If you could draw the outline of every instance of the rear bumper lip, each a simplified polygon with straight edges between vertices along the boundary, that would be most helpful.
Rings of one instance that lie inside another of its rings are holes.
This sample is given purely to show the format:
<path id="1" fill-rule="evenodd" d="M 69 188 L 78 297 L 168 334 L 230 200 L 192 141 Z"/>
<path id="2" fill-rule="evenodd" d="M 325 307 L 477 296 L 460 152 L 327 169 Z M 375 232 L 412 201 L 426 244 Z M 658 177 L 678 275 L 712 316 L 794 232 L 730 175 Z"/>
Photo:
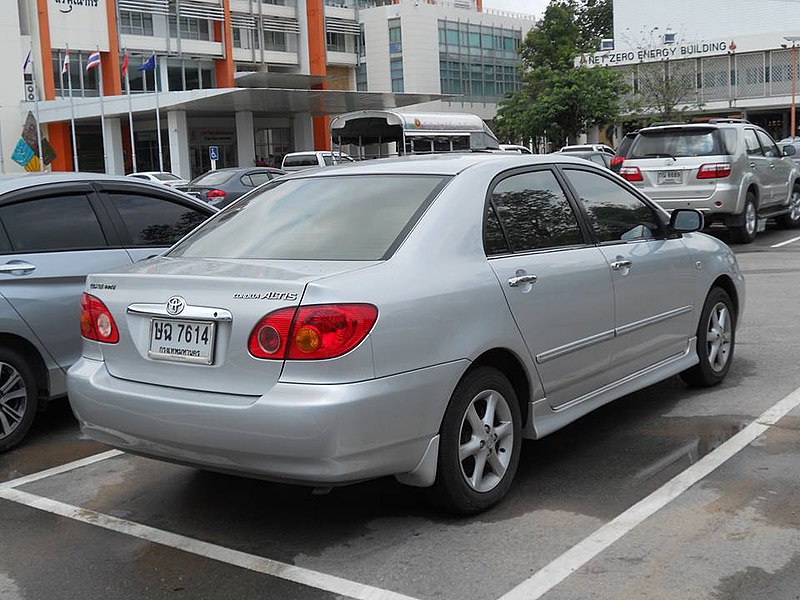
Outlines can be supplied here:
<path id="1" fill-rule="evenodd" d="M 419 463 L 432 438 L 437 435 L 450 394 L 470 362 L 457 361 L 388 377 L 356 383 L 330 385 L 278 383 L 264 396 L 243 398 L 177 389 L 117 379 L 109 374 L 103 362 L 82 357 L 70 370 L 68 380 L 70 401 L 84 433 L 88 437 L 132 453 L 198 467 L 305 485 L 340 485 L 383 476 L 411 472 Z"/>

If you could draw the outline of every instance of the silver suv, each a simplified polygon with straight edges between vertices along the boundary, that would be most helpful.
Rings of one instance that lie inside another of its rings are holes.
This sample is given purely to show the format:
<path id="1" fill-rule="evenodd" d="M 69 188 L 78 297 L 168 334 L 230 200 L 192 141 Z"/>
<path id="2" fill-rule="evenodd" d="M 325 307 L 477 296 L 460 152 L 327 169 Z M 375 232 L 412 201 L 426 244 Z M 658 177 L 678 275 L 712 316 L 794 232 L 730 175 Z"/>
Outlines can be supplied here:
<path id="1" fill-rule="evenodd" d="M 686 124 L 641 128 L 620 171 L 621 175 L 666 209 L 693 208 L 704 212 L 707 224 L 722 223 L 731 230 L 733 241 L 740 243 L 752 242 L 758 231 L 762 230 L 768 218 L 775 218 L 778 224 L 785 227 L 800 227 L 800 169 L 791 158 L 798 151 L 790 144 L 781 149 L 764 130 L 745 121 L 727 120 L 713 120 L 706 124 Z"/>

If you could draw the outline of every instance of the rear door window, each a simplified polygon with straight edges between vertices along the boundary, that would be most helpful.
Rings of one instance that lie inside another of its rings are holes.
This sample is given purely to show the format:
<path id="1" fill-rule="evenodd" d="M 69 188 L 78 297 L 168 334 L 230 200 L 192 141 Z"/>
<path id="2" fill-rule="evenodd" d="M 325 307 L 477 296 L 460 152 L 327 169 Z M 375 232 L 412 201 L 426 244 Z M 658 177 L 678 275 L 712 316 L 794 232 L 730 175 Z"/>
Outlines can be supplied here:
<path id="1" fill-rule="evenodd" d="M 780 158 L 782 155 L 778 147 L 769 135 L 761 131 L 756 131 L 756 133 L 764 151 L 765 156 L 772 158 Z"/>
<path id="2" fill-rule="evenodd" d="M 28 253 L 45 251 L 66 250 L 97 249 L 107 247 L 107 241 L 97 216 L 86 194 L 63 194 L 28 200 L 0 207 L 0 219 L 9 238 L 12 249 L 16 252 Z"/>
<path id="3" fill-rule="evenodd" d="M 375 175 L 308 178 L 284 181 L 255 192 L 224 211 L 170 251 L 169 256 L 217 258 L 244 258 L 286 260 L 377 260 L 389 257 L 447 180 L 445 176 L 403 175 Z"/>
<path id="4" fill-rule="evenodd" d="M 522 252 L 582 244 L 584 240 L 576 217 L 564 193 L 553 172 L 549 170 L 543 170 L 510 176 L 499 182 L 491 193 L 491 203 L 503 225 L 513 252 Z"/>
<path id="5" fill-rule="evenodd" d="M 208 218 L 208 214 L 187 206 L 158 197 L 134 193 L 123 193 L 113 192 L 108 194 L 112 205 L 118 212 L 132 245 L 139 246 L 166 247 L 173 244 Z"/>

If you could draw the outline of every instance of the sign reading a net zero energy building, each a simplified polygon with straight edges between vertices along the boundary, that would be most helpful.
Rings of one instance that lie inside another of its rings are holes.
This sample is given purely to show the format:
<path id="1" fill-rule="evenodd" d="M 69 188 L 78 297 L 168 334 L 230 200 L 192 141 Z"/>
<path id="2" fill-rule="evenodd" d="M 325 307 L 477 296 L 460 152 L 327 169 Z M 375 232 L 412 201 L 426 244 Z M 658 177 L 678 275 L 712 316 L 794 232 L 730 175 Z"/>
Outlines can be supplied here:
<path id="1" fill-rule="evenodd" d="M 646 62 L 655 62 L 667 60 L 677 60 L 695 58 L 712 55 L 724 54 L 729 51 L 733 51 L 737 48 L 734 42 L 722 41 L 714 42 L 696 42 L 664 45 L 646 48 L 635 48 L 616 51 L 608 51 L 582 55 L 576 58 L 575 62 L 576 66 L 615 66 Z"/>
<path id="2" fill-rule="evenodd" d="M 72 50 L 97 51 L 108 52 L 109 48 L 107 11 L 106 0 L 47 0 L 50 30 L 51 48 L 64 48 L 68 47 Z"/>

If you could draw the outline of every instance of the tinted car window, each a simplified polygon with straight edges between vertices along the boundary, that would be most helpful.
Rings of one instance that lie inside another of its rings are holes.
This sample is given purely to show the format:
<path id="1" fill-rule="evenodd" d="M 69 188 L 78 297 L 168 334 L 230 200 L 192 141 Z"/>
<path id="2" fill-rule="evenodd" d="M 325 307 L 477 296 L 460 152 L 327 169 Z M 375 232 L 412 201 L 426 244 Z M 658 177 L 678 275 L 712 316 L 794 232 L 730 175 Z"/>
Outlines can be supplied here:
<path id="1" fill-rule="evenodd" d="M 565 195 L 553 173 L 548 170 L 511 176 L 499 182 L 492 192 L 492 201 L 505 228 L 512 250 L 516 252 L 579 244 L 584 243 L 577 220 Z"/>
<path id="2" fill-rule="evenodd" d="M 600 175 L 584 171 L 567 169 L 566 174 L 588 215 L 591 224 L 600 242 L 627 241 L 642 239 L 652 239 L 658 228 L 658 220 L 652 209 L 637 197 L 618 184 Z"/>
<path id="3" fill-rule="evenodd" d="M 244 175 L 240 178 L 240 182 L 244 185 L 249 187 L 253 187 L 253 183 L 250 175 Z"/>
<path id="4" fill-rule="evenodd" d="M 441 176 L 388 176 L 346 176 L 289 180 L 258 191 L 224 211 L 171 251 L 170 256 L 233 258 L 321 260 L 377 260 L 385 257 L 404 231 L 414 223 L 437 189 L 447 179 Z"/>
<path id="5" fill-rule="evenodd" d="M 749 129 L 745 129 L 745 141 L 747 154 L 751 156 L 759 156 L 764 154 L 758 140 L 755 130 Z"/>
<path id="6" fill-rule="evenodd" d="M 782 156 L 782 154 L 770 136 L 765 133 L 761 131 L 756 131 L 757 135 L 760 142 L 764 150 L 765 156 L 772 158 L 778 158 Z"/>
<path id="7" fill-rule="evenodd" d="M 323 155 L 323 159 L 324 163 L 326 166 L 330 166 L 334 164 L 334 160 L 332 156 L 328 155 Z"/>
<path id="8" fill-rule="evenodd" d="M 300 155 L 296 156 L 286 156 L 282 164 L 287 167 L 304 166 L 317 166 L 318 163 L 316 155 Z"/>
<path id="9" fill-rule="evenodd" d="M 170 246 L 209 217 L 205 214 L 192 208 L 160 198 L 130 193 L 113 193 L 109 195 L 112 203 L 118 211 L 134 246 Z"/>
<path id="10" fill-rule="evenodd" d="M 251 173 L 250 178 L 253 186 L 258 186 L 263 184 L 270 180 L 270 175 L 265 172 L 259 172 L 257 173 Z"/>
<path id="11" fill-rule="evenodd" d="M 684 157 L 707 156 L 726 154 L 715 129 L 706 129 L 695 128 L 691 129 L 667 130 L 640 132 L 630 151 L 629 158 Z"/>
<path id="12" fill-rule="evenodd" d="M 101 248 L 107 245 L 101 226 L 87 196 L 80 194 L 54 196 L 21 202 L 0 208 L 0 218 L 9 237 L 13 250 L 20 252 L 30 252 L 54 250 L 85 249 Z"/>
<path id="13" fill-rule="evenodd" d="M 484 247 L 487 255 L 491 255 L 504 254 L 509 252 L 509 248 L 502 230 L 498 219 L 493 207 L 488 204 L 486 212 L 484 230 Z"/>

